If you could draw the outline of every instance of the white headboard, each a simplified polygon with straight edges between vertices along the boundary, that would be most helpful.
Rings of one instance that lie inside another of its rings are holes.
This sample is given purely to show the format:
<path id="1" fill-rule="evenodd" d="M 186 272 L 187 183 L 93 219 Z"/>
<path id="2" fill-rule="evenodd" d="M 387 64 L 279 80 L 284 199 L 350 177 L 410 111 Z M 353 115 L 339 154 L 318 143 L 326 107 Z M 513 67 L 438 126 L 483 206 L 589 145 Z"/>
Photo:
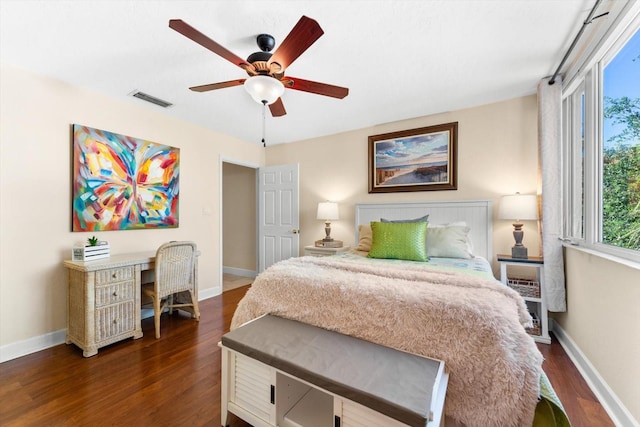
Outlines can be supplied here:
<path id="1" fill-rule="evenodd" d="M 429 224 L 441 224 L 461 221 L 465 221 L 471 229 L 470 233 L 475 255 L 478 255 L 492 262 L 492 202 L 488 200 L 477 200 L 475 201 L 454 201 L 434 202 L 402 203 L 356 204 L 355 218 L 356 246 L 358 242 L 358 225 L 368 224 L 372 221 L 378 221 L 382 218 L 391 219 L 400 219 L 419 218 L 429 213 Z"/>

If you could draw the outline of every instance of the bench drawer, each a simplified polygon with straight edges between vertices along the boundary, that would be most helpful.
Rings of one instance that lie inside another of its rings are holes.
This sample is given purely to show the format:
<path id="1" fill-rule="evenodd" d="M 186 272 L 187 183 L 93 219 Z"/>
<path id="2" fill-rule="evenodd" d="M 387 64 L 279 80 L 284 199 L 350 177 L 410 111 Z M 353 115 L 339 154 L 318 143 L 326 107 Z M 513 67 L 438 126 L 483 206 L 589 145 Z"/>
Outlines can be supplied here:
<path id="1" fill-rule="evenodd" d="M 343 400 L 342 402 L 342 408 L 341 427 L 406 427 L 406 425 L 398 421 L 351 401 Z"/>
<path id="2" fill-rule="evenodd" d="M 231 386 L 230 401 L 238 405 L 262 419 L 267 421 L 272 418 L 273 406 L 271 400 L 271 389 L 273 369 L 266 365 L 247 357 L 237 355 L 233 358 L 235 361 L 235 371 L 234 380 Z"/>

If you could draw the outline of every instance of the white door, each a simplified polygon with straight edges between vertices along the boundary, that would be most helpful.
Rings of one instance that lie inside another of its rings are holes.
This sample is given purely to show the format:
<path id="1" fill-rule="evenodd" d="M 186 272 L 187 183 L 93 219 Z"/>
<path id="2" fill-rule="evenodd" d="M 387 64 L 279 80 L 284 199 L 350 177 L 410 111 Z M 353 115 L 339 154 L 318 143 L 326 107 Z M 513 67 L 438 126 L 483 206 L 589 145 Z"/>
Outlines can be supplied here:
<path id="1" fill-rule="evenodd" d="M 299 205 L 298 164 L 289 164 L 259 168 L 258 173 L 258 254 L 259 258 L 258 267 L 260 273 L 276 262 L 299 255 Z"/>

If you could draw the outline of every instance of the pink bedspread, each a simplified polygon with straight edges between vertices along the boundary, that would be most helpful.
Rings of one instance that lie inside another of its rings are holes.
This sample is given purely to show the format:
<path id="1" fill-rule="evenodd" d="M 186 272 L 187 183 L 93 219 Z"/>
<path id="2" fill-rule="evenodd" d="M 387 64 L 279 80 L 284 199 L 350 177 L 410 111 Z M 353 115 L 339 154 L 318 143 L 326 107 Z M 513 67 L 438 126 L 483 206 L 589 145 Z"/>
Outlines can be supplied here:
<path id="1" fill-rule="evenodd" d="M 232 322 L 233 329 L 252 319 L 268 313 L 303 322 L 406 351 L 442 360 L 450 375 L 445 408 L 446 415 L 468 426 L 531 426 L 538 397 L 542 358 L 533 340 L 523 329 L 531 321 L 522 298 L 515 292 L 497 282 L 455 272 L 425 270 L 422 263 L 396 265 L 335 258 L 301 257 L 277 263 L 258 276 L 236 310 Z"/>

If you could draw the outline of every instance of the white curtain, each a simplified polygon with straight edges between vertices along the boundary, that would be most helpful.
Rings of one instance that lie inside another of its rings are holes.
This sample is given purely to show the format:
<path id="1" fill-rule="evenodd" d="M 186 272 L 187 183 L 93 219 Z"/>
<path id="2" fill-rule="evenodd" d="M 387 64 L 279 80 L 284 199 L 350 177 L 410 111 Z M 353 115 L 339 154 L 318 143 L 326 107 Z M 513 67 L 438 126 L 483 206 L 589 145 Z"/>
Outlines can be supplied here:
<path id="1" fill-rule="evenodd" d="M 552 86 L 548 84 L 550 78 L 545 78 L 539 82 L 537 91 L 538 99 L 538 130 L 540 191 L 542 200 L 542 250 L 544 258 L 544 279 L 546 294 L 547 310 L 555 312 L 566 312 L 566 299 L 563 252 L 562 244 L 560 240 L 562 224 L 561 181 L 562 172 L 561 153 L 562 149 L 561 124 L 562 101 L 561 97 L 562 79 L 558 76 Z"/>

